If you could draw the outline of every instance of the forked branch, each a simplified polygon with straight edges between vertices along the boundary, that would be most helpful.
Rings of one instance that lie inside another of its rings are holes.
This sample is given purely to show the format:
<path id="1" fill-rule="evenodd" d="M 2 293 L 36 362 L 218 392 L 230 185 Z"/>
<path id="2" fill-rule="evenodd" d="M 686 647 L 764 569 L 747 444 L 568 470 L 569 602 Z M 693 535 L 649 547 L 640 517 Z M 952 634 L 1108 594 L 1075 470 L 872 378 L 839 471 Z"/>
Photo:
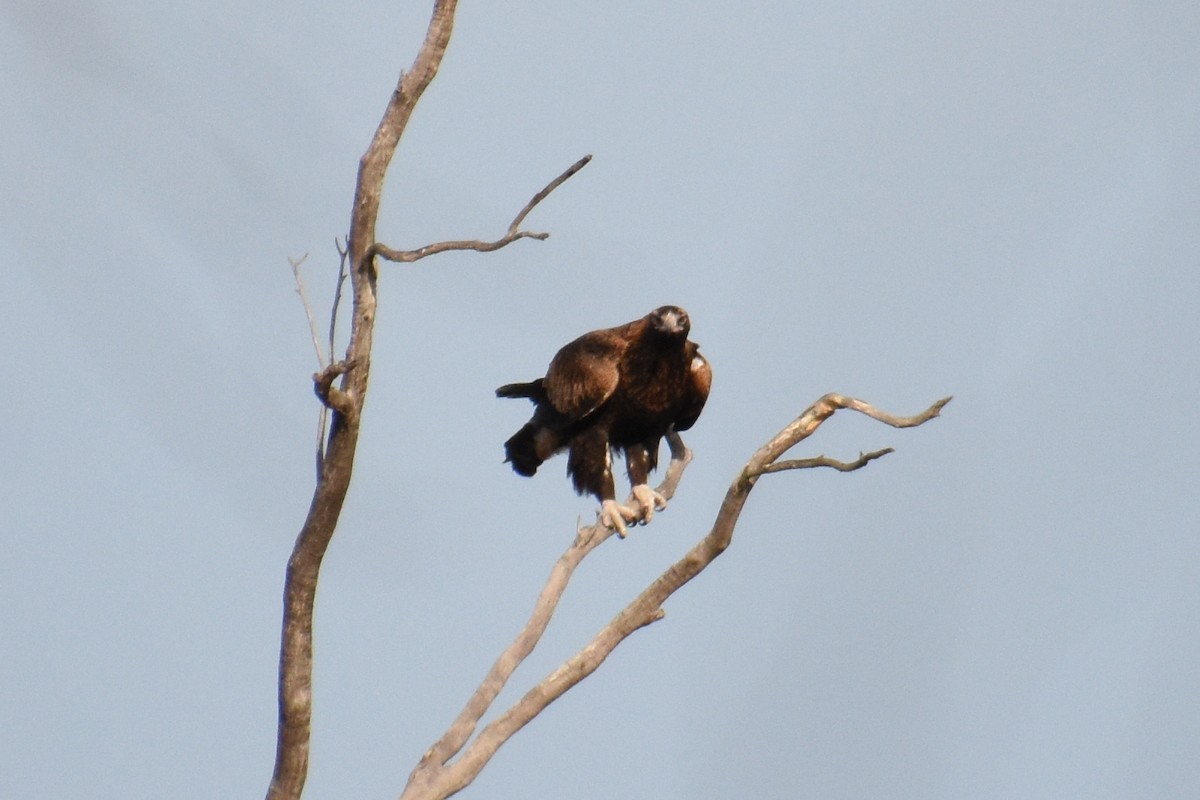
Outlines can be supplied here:
<path id="1" fill-rule="evenodd" d="M 906 417 L 893 416 L 857 399 L 829 393 L 817 401 L 754 454 L 729 487 L 710 532 L 647 587 L 582 648 L 481 731 L 468 746 L 467 741 L 513 671 L 537 644 L 578 563 L 613 532 L 598 525 L 578 530 L 576 539 L 555 565 L 524 629 L 502 654 L 457 719 L 415 767 L 401 800 L 443 800 L 471 783 L 500 747 L 513 735 L 561 695 L 594 672 L 613 650 L 635 631 L 664 617 L 663 602 L 708 566 L 729 546 L 738 518 L 753 486 L 762 475 L 792 469 L 827 466 L 844 471 L 857 469 L 893 450 L 889 448 L 865 454 L 848 463 L 823 457 L 779 463 L 778 458 L 809 436 L 838 409 L 852 409 L 896 428 L 913 427 L 934 418 L 951 398 L 944 398 L 917 415 Z M 673 457 L 660 493 L 671 496 L 691 455 L 676 433 L 668 437 Z"/>
<path id="2" fill-rule="evenodd" d="M 437 742 L 426 752 L 411 775 L 404 797 L 445 797 L 447 794 L 430 794 L 436 781 L 446 774 L 444 767 L 462 748 L 474 733 L 480 720 L 488 710 L 515 670 L 533 650 L 543 635 L 576 568 L 586 556 L 615 532 L 598 523 L 590 526 L 578 528 L 573 542 L 556 562 L 547 581 L 535 603 L 533 611 L 525 626 L 513 641 L 500 655 L 456 719 Z M 662 482 L 656 490 L 668 500 L 672 498 L 684 471 L 693 455 L 678 435 L 673 432 L 668 437 L 671 459 Z M 460 775 L 466 775 L 468 771 L 459 769 Z"/>

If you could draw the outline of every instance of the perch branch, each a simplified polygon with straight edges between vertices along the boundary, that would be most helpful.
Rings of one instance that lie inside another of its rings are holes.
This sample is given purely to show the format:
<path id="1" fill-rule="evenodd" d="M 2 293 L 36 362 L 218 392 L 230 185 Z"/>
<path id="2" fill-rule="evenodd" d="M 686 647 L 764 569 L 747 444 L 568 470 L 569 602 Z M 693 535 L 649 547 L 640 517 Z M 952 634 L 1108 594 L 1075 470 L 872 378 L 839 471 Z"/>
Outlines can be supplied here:
<path id="1" fill-rule="evenodd" d="M 548 625 L 575 570 L 586 556 L 613 534 L 612 530 L 599 524 L 578 528 L 575 539 L 554 565 L 550 575 L 535 603 L 533 611 L 525 626 L 513 641 L 501 654 L 458 716 L 442 736 L 424 755 L 410 776 L 408 785 L 402 798 L 436 796 L 445 798 L 445 794 L 425 795 L 445 773 L 444 767 L 462 748 L 474 733 L 479 721 L 488 710 L 515 670 L 534 649 Z M 684 472 L 693 455 L 676 432 L 671 432 L 668 437 L 671 459 L 662 482 L 656 490 L 668 500 L 672 498 Z"/>
<path id="2" fill-rule="evenodd" d="M 580 159 L 543 188 L 532 198 L 513 220 L 503 237 L 494 241 L 470 240 L 445 241 L 424 246 L 415 250 L 405 251 L 395 250 L 377 242 L 372 245 L 370 252 L 388 261 L 410 263 L 434 254 L 454 250 L 471 250 L 481 252 L 491 252 L 506 246 L 519 239 L 526 238 L 541 240 L 548 238 L 549 233 L 537 233 L 519 230 L 520 225 L 533 208 L 555 189 L 579 171 L 591 160 L 592 156 L 588 155 Z"/>
<path id="3" fill-rule="evenodd" d="M 453 757 L 452 750 L 432 748 L 415 770 L 401 800 L 441 800 L 468 786 L 504 743 L 556 699 L 592 673 L 631 633 L 664 617 L 663 602 L 701 572 L 728 547 L 740 513 L 756 481 L 782 454 L 808 437 L 839 408 L 853 409 L 894 427 L 913 427 L 936 417 L 950 398 L 941 399 L 919 414 L 909 417 L 898 417 L 879 410 L 860 400 L 830 393 L 821 398 L 764 445 L 750 459 L 728 489 L 710 532 L 639 594 L 584 647 L 536 685 L 503 714 L 485 727 L 457 760 L 439 769 L 437 759 Z M 483 711 L 456 734 L 453 743 L 466 742 Z M 550 584 L 570 578 L 569 570 L 564 576 L 552 573 Z M 859 458 L 864 464 L 884 453 L 880 451 Z"/>

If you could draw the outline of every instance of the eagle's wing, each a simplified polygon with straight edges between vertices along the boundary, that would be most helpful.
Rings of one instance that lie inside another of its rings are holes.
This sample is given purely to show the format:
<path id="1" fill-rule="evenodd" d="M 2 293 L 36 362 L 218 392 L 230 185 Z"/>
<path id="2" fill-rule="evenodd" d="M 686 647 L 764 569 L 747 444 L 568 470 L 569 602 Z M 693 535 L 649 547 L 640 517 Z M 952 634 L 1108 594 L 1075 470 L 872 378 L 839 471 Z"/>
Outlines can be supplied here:
<path id="1" fill-rule="evenodd" d="M 622 328 L 594 331 L 584 335 L 565 346 L 555 355 L 543 380 L 544 391 L 552 406 L 570 420 L 580 420 L 592 413 L 611 397 L 619 385 L 621 356 L 628 345 L 628 340 L 623 334 Z"/>
<path id="2" fill-rule="evenodd" d="M 712 373 L 710 364 L 698 351 L 698 346 L 690 341 L 688 349 L 692 356 L 682 412 L 677 419 L 674 426 L 677 431 L 688 430 L 697 420 L 706 402 L 712 382 Z"/>

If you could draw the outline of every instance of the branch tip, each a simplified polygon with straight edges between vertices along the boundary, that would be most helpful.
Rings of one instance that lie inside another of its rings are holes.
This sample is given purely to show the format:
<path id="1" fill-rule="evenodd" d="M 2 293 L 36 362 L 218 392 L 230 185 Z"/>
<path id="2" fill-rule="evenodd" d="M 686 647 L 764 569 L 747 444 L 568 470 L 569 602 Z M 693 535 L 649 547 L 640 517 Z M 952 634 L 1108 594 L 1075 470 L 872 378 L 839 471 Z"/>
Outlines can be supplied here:
<path id="1" fill-rule="evenodd" d="M 883 456 L 894 452 L 894 448 L 890 447 L 867 453 L 860 452 L 859 457 L 853 461 L 845 462 L 827 457 L 823 454 L 815 457 L 777 462 L 765 465 L 755 470 L 747 470 L 744 474 L 746 478 L 792 470 L 825 467 L 833 468 L 841 472 L 850 472 L 860 469 L 870 462 Z"/>

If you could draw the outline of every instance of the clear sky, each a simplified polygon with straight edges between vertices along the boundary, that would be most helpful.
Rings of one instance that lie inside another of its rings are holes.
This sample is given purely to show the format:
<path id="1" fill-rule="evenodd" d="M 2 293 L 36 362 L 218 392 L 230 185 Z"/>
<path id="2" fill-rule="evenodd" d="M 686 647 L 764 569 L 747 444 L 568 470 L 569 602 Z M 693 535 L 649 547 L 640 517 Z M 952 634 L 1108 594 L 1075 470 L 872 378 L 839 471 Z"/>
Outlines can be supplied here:
<path id="1" fill-rule="evenodd" d="M 1194 405 L 1200 393 L 1200 7 L 1193 3 L 464 3 L 442 70 L 416 111 L 390 174 L 379 229 L 386 245 L 408 248 L 447 238 L 498 237 L 532 193 L 586 152 L 596 159 L 528 218 L 549 240 L 383 268 L 372 382 L 353 486 L 323 572 L 316 615 L 315 728 L 307 798 L 391 797 L 525 618 L 549 568 L 595 505 L 571 492 L 561 458 L 527 481 L 503 466 L 501 443 L 526 419 L 527 405 L 494 399 L 494 386 L 539 375 L 557 347 L 582 332 L 631 320 L 666 302 L 685 306 L 716 375 L 709 407 L 687 439 L 697 454 L 670 509 L 624 541 L 610 540 L 582 565 L 544 642 L 500 700 L 509 703 L 566 657 L 707 530 L 725 488 L 754 449 L 824 392 L 837 390 L 904 414 L 954 393 L 943 418 L 911 432 L 844 415 L 833 418 L 797 454 L 843 456 L 890 445 L 898 451 L 855 474 L 788 473 L 759 483 L 728 553 L 667 603 L 667 619 L 634 635 L 596 673 L 511 740 L 463 797 L 680 798 L 1194 798 L 1200 795 L 1200 447 Z M 410 64 L 428 21 L 429 3 L 177 3 L 8 0 L 0 11 L 0 209 L 6 430 L 0 497 L 0 798 L 259 798 L 268 783 L 275 743 L 277 653 L 283 569 L 311 495 L 317 407 L 309 378 L 317 363 L 287 261 L 308 254 L 303 274 L 318 309 L 327 309 L 359 158 L 402 68 Z"/>

